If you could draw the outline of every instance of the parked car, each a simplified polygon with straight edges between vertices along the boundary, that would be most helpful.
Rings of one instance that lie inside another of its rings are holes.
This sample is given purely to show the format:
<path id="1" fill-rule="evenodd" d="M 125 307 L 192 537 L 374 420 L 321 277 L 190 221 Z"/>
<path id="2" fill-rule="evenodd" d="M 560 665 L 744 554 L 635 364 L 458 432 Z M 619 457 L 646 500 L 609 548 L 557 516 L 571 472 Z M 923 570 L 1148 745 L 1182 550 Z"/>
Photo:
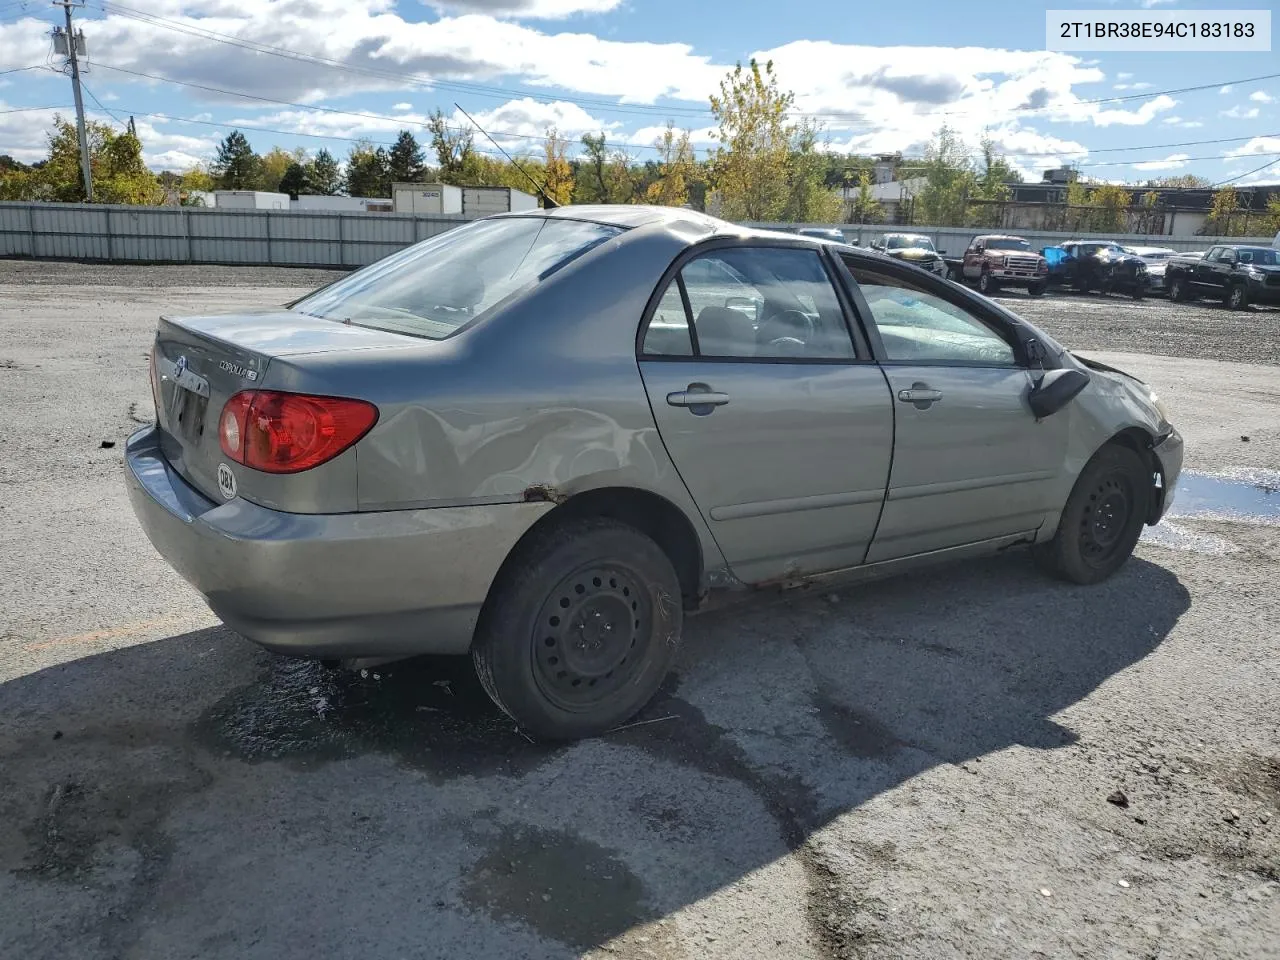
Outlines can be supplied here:
<path id="1" fill-rule="evenodd" d="M 1147 291 L 1163 295 L 1166 291 L 1165 272 L 1168 260 L 1177 255 L 1177 251 L 1170 248 L 1125 245 L 1121 249 L 1127 254 L 1140 258 L 1147 267 Z"/>
<path id="2" fill-rule="evenodd" d="M 470 654 L 486 691 L 522 728 L 548 739 L 599 734 L 628 719 L 652 697 L 675 658 L 685 616 L 709 598 L 828 577 L 857 576 L 1028 544 L 1048 571 L 1075 583 L 1099 583 L 1125 563 L 1144 525 L 1160 521 L 1178 481 L 1183 443 L 1154 394 L 1139 380 L 1073 355 L 1047 335 L 990 300 L 880 254 L 772 231 L 748 230 L 688 210 L 630 206 L 568 206 L 478 219 L 398 252 L 273 312 L 161 318 L 150 357 L 156 421 L 128 439 L 125 472 L 133 508 L 152 543 L 231 628 L 272 651 L 359 663 L 426 653 Z"/>
<path id="3" fill-rule="evenodd" d="M 986 295 L 994 294 L 1002 287 L 1024 287 L 1031 296 L 1040 296 L 1046 291 L 1049 271 L 1045 258 L 1031 249 L 1030 243 L 1021 237 L 1002 235 L 980 235 L 972 239 L 959 265 L 960 280 L 975 284 L 980 292 Z"/>
<path id="4" fill-rule="evenodd" d="M 1276 248 L 1246 245 L 1220 245 L 1211 248 L 1203 258 L 1180 256 L 1172 258 L 1168 263 L 1166 273 L 1171 299 L 1181 301 L 1202 297 L 1220 298 L 1230 309 L 1243 309 L 1252 303 L 1271 305 L 1280 304 L 1280 255 Z"/>
<path id="5" fill-rule="evenodd" d="M 846 243 L 847 241 L 843 232 L 835 228 L 809 227 L 803 227 L 796 230 L 797 235 L 830 240 L 841 243 Z"/>
<path id="6" fill-rule="evenodd" d="M 1148 286 L 1148 268 L 1141 258 L 1126 253 L 1120 245 L 1110 241 L 1083 240 L 1066 242 L 1040 251 L 1047 261 L 1052 257 L 1054 265 L 1050 274 L 1053 283 L 1069 286 L 1082 293 L 1097 291 L 1106 294 L 1114 292 L 1127 293 L 1136 299 L 1144 297 Z"/>
<path id="7" fill-rule="evenodd" d="M 896 259 L 915 264 L 942 276 L 947 276 L 947 267 L 943 257 L 943 252 L 936 249 L 931 239 L 925 235 L 901 233 L 889 233 L 870 242 L 870 249 L 876 250 Z"/>

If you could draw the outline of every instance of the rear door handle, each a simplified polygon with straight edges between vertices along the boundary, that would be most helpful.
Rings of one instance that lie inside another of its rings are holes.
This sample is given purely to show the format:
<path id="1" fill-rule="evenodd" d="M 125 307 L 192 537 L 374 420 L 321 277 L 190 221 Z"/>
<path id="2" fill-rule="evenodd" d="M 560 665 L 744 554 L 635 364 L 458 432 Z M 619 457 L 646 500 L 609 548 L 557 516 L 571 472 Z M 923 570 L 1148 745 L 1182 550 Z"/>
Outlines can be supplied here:
<path id="1" fill-rule="evenodd" d="M 943 396 L 942 391 L 926 388 L 914 387 L 909 389 L 903 389 L 898 392 L 898 399 L 903 402 L 914 403 L 929 403 L 940 401 Z"/>
<path id="2" fill-rule="evenodd" d="M 723 406 L 730 402 L 729 395 L 691 384 L 687 390 L 668 393 L 666 399 L 668 405 L 680 407 Z"/>

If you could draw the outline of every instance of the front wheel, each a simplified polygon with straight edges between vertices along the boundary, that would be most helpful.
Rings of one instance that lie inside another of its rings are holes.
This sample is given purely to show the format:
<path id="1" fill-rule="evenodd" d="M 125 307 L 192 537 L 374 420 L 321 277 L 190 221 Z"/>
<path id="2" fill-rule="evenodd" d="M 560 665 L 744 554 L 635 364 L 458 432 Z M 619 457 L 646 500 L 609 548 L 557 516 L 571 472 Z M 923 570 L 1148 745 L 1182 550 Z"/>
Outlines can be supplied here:
<path id="1" fill-rule="evenodd" d="M 1235 284 L 1229 289 L 1225 298 L 1225 302 L 1227 307 L 1232 310 L 1244 310 L 1248 305 L 1248 293 L 1243 284 Z"/>
<path id="2" fill-rule="evenodd" d="M 1063 510 L 1056 534 L 1052 540 L 1036 547 L 1036 556 L 1042 567 L 1058 578 L 1079 584 L 1093 584 L 1105 580 L 1117 571 L 1132 554 L 1148 513 L 1152 487 L 1150 472 L 1140 455 L 1128 447 L 1109 445 L 1104 447 L 1088 462 L 1078 478 Z"/>
<path id="3" fill-rule="evenodd" d="M 1175 278 L 1169 282 L 1169 295 L 1171 300 L 1175 302 L 1184 302 L 1189 299 L 1189 293 L 1185 281 L 1180 278 Z"/>
<path id="4" fill-rule="evenodd" d="M 1144 299 L 1145 294 L 1145 287 L 1141 281 L 1135 281 L 1131 293 L 1132 298 L 1136 300 Z"/>
<path id="5" fill-rule="evenodd" d="M 559 524 L 536 534 L 511 558 L 493 589 L 477 628 L 471 654 L 479 679 L 494 702 L 522 728 L 541 738 L 564 740 L 599 735 L 632 717 L 653 697 L 669 669 L 680 641 L 682 621 L 681 589 L 671 561 L 652 539 L 628 525 L 604 518 L 587 518 Z"/>
<path id="6" fill-rule="evenodd" d="M 978 282 L 978 289 L 981 294 L 988 296 L 995 294 L 999 288 L 998 283 L 989 273 L 985 271 L 981 273 Z"/>
<path id="7" fill-rule="evenodd" d="M 1047 282 L 1039 282 L 1030 284 L 1027 289 L 1028 294 L 1032 297 L 1040 297 L 1046 292 Z"/>

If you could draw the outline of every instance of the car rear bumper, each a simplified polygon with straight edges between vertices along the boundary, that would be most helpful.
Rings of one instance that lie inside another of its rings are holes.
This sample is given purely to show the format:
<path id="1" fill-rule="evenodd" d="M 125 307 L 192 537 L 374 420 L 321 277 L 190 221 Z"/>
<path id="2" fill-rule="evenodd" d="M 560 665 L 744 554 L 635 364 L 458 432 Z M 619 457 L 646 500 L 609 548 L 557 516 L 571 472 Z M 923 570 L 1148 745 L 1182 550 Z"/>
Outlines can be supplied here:
<path id="1" fill-rule="evenodd" d="M 1161 488 L 1163 492 L 1157 512 L 1150 520 L 1151 523 L 1158 522 L 1168 511 L 1175 497 L 1176 488 L 1182 467 L 1184 454 L 1184 442 L 1177 430 L 1171 428 L 1170 433 L 1153 447 L 1159 466 L 1161 477 Z"/>
<path id="2" fill-rule="evenodd" d="M 270 650 L 294 655 L 338 658 L 406 656 L 425 653 L 464 653 L 469 647 L 479 612 L 500 566 L 521 536 L 554 505 L 547 503 L 520 503 L 342 514 L 292 514 L 267 509 L 239 498 L 223 503 L 212 502 L 180 477 L 161 455 L 154 426 L 131 435 L 126 448 L 126 479 L 133 508 L 146 534 L 164 559 L 203 595 L 213 612 L 233 629 Z"/>

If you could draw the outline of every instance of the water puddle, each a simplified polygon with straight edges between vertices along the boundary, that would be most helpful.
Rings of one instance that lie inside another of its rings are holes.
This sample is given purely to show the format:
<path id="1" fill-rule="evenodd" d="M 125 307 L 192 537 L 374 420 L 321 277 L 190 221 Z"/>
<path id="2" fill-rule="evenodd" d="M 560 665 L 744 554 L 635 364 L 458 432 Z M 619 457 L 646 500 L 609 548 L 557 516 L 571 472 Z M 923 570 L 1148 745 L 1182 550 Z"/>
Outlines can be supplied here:
<path id="1" fill-rule="evenodd" d="M 1143 528 L 1142 542 L 1168 548 L 1212 555 L 1223 555 L 1235 551 L 1235 546 L 1223 537 L 1190 529 L 1179 521 L 1200 518 L 1226 520 L 1257 525 L 1280 525 L 1280 472 L 1250 468 L 1245 468 L 1221 474 L 1184 473 L 1179 480 L 1173 502 L 1163 521 L 1157 526 Z"/>

